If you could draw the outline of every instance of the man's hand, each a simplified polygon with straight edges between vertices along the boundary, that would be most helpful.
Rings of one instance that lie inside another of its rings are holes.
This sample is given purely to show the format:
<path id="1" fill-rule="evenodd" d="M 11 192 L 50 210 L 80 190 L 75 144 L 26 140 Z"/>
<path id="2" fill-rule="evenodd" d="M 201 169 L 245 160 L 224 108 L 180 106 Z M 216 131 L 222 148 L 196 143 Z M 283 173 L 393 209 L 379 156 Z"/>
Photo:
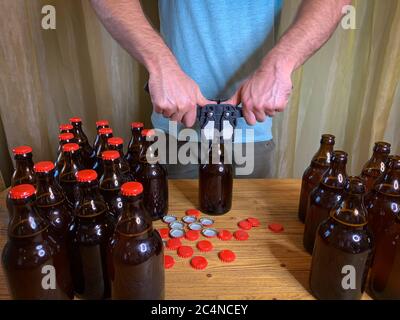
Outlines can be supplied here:
<path id="1" fill-rule="evenodd" d="M 202 94 L 197 84 L 181 70 L 177 64 L 173 63 L 165 63 L 161 69 L 156 72 L 150 72 L 149 85 L 149 89 L 155 112 L 163 114 L 163 116 L 175 121 L 181 122 L 187 127 L 192 127 L 196 120 L 197 105 L 202 106 L 213 102 L 206 99 Z"/>
<path id="2" fill-rule="evenodd" d="M 291 74 L 293 70 L 293 65 L 279 57 L 271 54 L 266 57 L 259 68 L 247 79 L 243 83 L 231 99 L 226 102 L 236 105 L 242 102 L 243 114 L 248 124 L 253 125 L 258 121 L 263 122 L 267 116 L 273 117 L 276 112 L 282 112 L 286 107 L 292 89 Z"/>

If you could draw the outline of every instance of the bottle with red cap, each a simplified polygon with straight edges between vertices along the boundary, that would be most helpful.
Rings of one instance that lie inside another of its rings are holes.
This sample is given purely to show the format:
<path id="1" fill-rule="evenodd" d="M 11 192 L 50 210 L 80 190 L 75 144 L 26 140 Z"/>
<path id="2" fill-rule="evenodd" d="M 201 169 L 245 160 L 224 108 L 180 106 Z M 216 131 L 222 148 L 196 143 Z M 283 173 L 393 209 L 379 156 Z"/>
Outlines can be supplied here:
<path id="1" fill-rule="evenodd" d="M 11 186 L 15 186 L 21 184 L 35 184 L 35 176 L 33 168 L 34 164 L 32 158 L 32 148 L 29 146 L 18 146 L 13 149 L 14 158 L 15 160 L 15 169 L 11 179 Z"/>
<path id="2" fill-rule="evenodd" d="M 8 227 L 8 241 L 5 246 L 2 253 L 2 263 L 10 293 L 13 299 L 73 299 L 73 288 L 67 255 L 64 247 L 57 245 L 51 233 L 48 221 L 40 215 L 35 205 L 35 186 L 28 184 L 21 184 L 10 189 L 9 193 L 11 213 L 10 214 L 11 218 Z"/>
<path id="3" fill-rule="evenodd" d="M 107 120 L 99 120 L 97 121 L 96 122 L 96 136 L 93 145 L 93 149 L 96 151 L 100 142 L 100 137 L 99 130 L 105 128 L 109 128 L 109 121 Z"/>
<path id="4" fill-rule="evenodd" d="M 318 186 L 311 192 L 306 214 L 306 218 L 303 242 L 305 248 L 311 255 L 314 245 L 316 232 L 321 222 L 328 218 L 331 210 L 339 204 L 342 200 L 345 185 L 347 178 L 346 168 L 347 158 L 347 153 L 343 151 L 336 151 L 333 152 L 332 159 L 332 163 L 330 168 L 323 176 Z"/>
<path id="5" fill-rule="evenodd" d="M 302 183 L 301 187 L 299 207 L 298 212 L 299 220 L 305 223 L 305 218 L 309 196 L 312 190 L 317 186 L 321 179 L 324 173 L 328 170 L 330 166 L 333 149 L 335 142 L 335 136 L 328 134 L 322 134 L 320 142 L 320 147 L 316 154 L 313 157 L 309 166 L 305 171 L 302 177 Z"/>
<path id="6" fill-rule="evenodd" d="M 95 151 L 91 146 L 88 141 L 88 139 L 85 133 L 82 128 L 82 119 L 78 117 L 74 117 L 70 118 L 70 120 L 71 125 L 72 123 L 73 128 L 73 132 L 77 142 L 79 144 L 81 151 L 81 155 L 83 162 L 83 163 L 86 168 L 90 168 L 94 165 L 95 157 Z"/>
<path id="7" fill-rule="evenodd" d="M 157 300 L 164 299 L 165 284 L 163 244 L 159 233 L 153 229 L 152 221 L 145 209 L 143 203 L 143 186 L 137 182 L 129 182 L 122 185 L 121 192 L 123 199 L 123 209 L 116 226 L 114 234 L 110 242 L 109 251 L 109 270 L 112 289 L 112 299 L 151 300 Z"/>
<path id="8" fill-rule="evenodd" d="M 142 122 L 131 122 L 131 138 L 128 145 L 128 149 L 125 158 L 127 160 L 130 167 L 131 173 L 135 176 L 139 167 L 140 155 L 143 148 L 143 141 L 146 139 L 143 139 L 141 133 L 144 126 Z"/>
<path id="9" fill-rule="evenodd" d="M 62 168 L 60 171 L 59 182 L 69 202 L 73 205 L 75 205 L 77 198 L 77 186 L 76 173 L 80 170 L 85 169 L 81 159 L 79 145 L 75 143 L 68 143 L 62 146 L 63 151 L 64 163 Z"/>
<path id="10" fill-rule="evenodd" d="M 93 166 L 92 169 L 96 171 L 99 176 L 101 176 L 103 172 L 103 170 L 102 153 L 107 150 L 108 150 L 108 144 L 107 142 L 109 138 L 113 137 L 113 130 L 110 128 L 102 128 L 104 129 L 99 129 L 100 139 L 100 141 L 97 148 L 95 153 L 96 155 L 95 161 Z"/>
<path id="11" fill-rule="evenodd" d="M 67 143 L 74 143 L 76 142 L 73 134 L 71 133 L 62 133 L 60 134 L 59 135 L 59 145 L 56 158 L 55 165 L 54 175 L 57 180 L 59 179 L 59 175 L 62 168 L 64 164 L 64 159 L 63 155 L 62 146 Z"/>
<path id="12" fill-rule="evenodd" d="M 131 181 L 133 180 L 133 175 L 131 175 L 129 165 L 125 158 L 123 151 L 123 139 L 120 137 L 113 137 L 108 139 L 108 146 L 110 150 L 115 150 L 119 152 L 120 156 L 119 162 L 119 166 L 121 173 Z"/>
<path id="13" fill-rule="evenodd" d="M 374 245 L 371 231 L 368 227 L 367 214 L 363 201 L 365 190 L 365 186 L 362 180 L 357 177 L 350 177 L 346 183 L 343 201 L 330 211 L 329 217 L 321 223 L 317 231 L 311 266 L 310 279 L 310 288 L 314 296 L 319 299 L 330 300 L 356 300 L 360 299 L 364 291 Z"/>
<path id="14" fill-rule="evenodd" d="M 78 297 L 84 299 L 106 299 L 110 297 L 110 283 L 107 268 L 107 247 L 114 230 L 114 225 L 115 221 L 99 191 L 98 185 L 97 174 L 94 170 L 82 170 L 77 173 L 77 178 L 79 186 L 79 191 L 78 200 L 75 207 L 75 223 L 72 229 L 72 243 L 73 253 L 72 264 L 74 284 L 75 291 Z"/>
<path id="15" fill-rule="evenodd" d="M 71 124 L 61 124 L 59 127 L 59 132 L 60 134 L 65 133 L 72 133 L 74 132 L 73 127 Z"/>
<path id="16" fill-rule="evenodd" d="M 116 218 L 120 215 L 122 208 L 122 198 L 120 194 L 120 189 L 123 183 L 127 182 L 130 180 L 121 173 L 119 166 L 120 155 L 118 151 L 114 150 L 108 150 L 103 152 L 102 156 L 104 168 L 103 174 L 100 179 L 99 186 L 100 192 L 108 206 L 110 210 Z"/>
<path id="17" fill-rule="evenodd" d="M 152 145 L 155 138 L 155 131 L 153 130 L 143 129 L 142 134 L 144 140 L 145 138 L 143 151 L 140 160 L 140 166 L 137 177 L 137 180 L 142 183 L 144 188 L 143 197 L 145 206 L 153 220 L 161 219 L 168 211 L 168 181 L 166 168 L 161 164 L 159 162 Z"/>

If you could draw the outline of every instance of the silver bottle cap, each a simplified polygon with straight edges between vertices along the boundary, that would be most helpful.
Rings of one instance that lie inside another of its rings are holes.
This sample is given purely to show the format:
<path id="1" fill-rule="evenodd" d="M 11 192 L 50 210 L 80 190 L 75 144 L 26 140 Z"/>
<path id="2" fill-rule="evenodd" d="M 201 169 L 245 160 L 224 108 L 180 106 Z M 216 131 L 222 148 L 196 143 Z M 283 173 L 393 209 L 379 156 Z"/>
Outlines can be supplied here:
<path id="1" fill-rule="evenodd" d="M 181 238 L 183 237 L 185 232 L 184 231 L 183 229 L 178 229 L 172 228 L 174 229 L 171 229 L 169 233 L 172 238 Z"/>
<path id="2" fill-rule="evenodd" d="M 188 224 L 195 222 L 197 221 L 195 220 L 197 220 L 195 216 L 185 216 L 182 218 L 182 222 L 183 221 Z"/>
<path id="3" fill-rule="evenodd" d="M 189 226 L 188 226 L 190 230 L 193 230 L 198 231 L 202 230 L 203 227 L 202 224 L 201 224 L 197 222 L 192 222 L 194 223 L 189 224 Z"/>
<path id="4" fill-rule="evenodd" d="M 170 223 L 169 226 L 170 229 L 184 229 L 184 223 L 183 223 L 179 221 L 174 221 Z"/>
<path id="5" fill-rule="evenodd" d="M 206 228 L 201 231 L 202 235 L 208 238 L 216 237 L 218 233 L 219 232 L 215 229 L 211 228 Z"/>
<path id="6" fill-rule="evenodd" d="M 214 224 L 214 221 L 212 219 L 203 217 L 204 218 L 200 218 L 200 220 L 199 220 L 202 225 L 205 226 L 210 226 Z"/>
<path id="7" fill-rule="evenodd" d="M 175 216 L 171 215 L 165 215 L 162 219 L 164 223 L 170 224 L 172 222 L 177 220 L 177 218 Z"/>

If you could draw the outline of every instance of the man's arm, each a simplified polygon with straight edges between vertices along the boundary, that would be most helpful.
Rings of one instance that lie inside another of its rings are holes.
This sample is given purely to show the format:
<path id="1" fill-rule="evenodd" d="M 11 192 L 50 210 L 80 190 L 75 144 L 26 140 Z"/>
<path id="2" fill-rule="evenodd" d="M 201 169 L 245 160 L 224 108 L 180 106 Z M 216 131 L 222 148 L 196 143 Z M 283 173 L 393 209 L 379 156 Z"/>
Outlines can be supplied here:
<path id="1" fill-rule="evenodd" d="M 284 110 L 287 104 L 292 88 L 291 75 L 294 70 L 300 66 L 311 56 L 330 38 L 342 16 L 342 7 L 351 3 L 351 0 L 303 0 L 294 22 L 281 38 L 276 45 L 267 55 L 262 61 L 260 66 L 242 85 L 229 102 L 235 104 L 242 103 L 244 116 L 249 124 L 254 124 L 258 121 L 264 121 L 266 115 L 270 116 L 274 116 L 276 112 L 280 112 Z"/>
<path id="2" fill-rule="evenodd" d="M 91 4 L 102 23 L 116 41 L 136 59 L 145 66 L 149 73 L 149 87 L 154 110 L 173 120 L 182 122 L 187 126 L 192 126 L 196 118 L 196 104 L 203 105 L 211 102 L 203 97 L 197 84 L 182 71 L 171 51 L 166 45 L 161 37 L 153 28 L 145 16 L 139 0 L 91 0 Z"/>

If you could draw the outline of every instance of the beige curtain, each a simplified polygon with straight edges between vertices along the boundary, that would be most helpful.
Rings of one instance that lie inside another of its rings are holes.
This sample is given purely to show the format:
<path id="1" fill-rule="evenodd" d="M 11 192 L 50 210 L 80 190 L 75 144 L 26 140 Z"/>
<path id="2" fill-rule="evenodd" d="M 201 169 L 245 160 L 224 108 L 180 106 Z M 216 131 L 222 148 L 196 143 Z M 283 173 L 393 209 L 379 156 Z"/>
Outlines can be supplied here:
<path id="1" fill-rule="evenodd" d="M 95 132 L 94 121 L 101 118 L 109 119 L 117 135 L 128 138 L 130 120 L 142 120 L 148 124 L 151 107 L 149 99 L 142 89 L 147 77 L 145 71 L 109 36 L 95 16 L 87 0 L 2 0 L 0 4 L 0 104 L 0 149 L 5 156 L 0 159 L 0 168 L 7 182 L 11 173 L 10 150 L 14 145 L 29 144 L 34 148 L 35 160 L 53 159 L 57 144 L 58 125 L 73 115 L 81 116 L 86 124 L 85 129 L 92 140 Z M 319 135 L 325 131 L 337 135 L 337 147 L 350 152 L 349 172 L 357 175 L 362 164 L 368 157 L 374 141 L 384 139 L 392 143 L 395 152 L 400 153 L 400 91 L 399 87 L 400 57 L 400 5 L 397 0 L 363 0 L 355 2 L 357 17 L 357 30 L 344 30 L 339 28 L 330 41 L 294 75 L 294 92 L 287 110 L 274 120 L 274 136 L 277 146 L 275 171 L 277 177 L 300 177 L 318 145 Z M 42 5 L 53 4 L 58 12 L 56 30 L 44 30 L 40 27 Z M 281 32 L 286 29 L 292 20 L 298 6 L 299 0 L 286 0 L 280 23 Z M 143 4 L 147 13 L 154 19 L 157 14 L 157 0 L 144 0 Z"/>

